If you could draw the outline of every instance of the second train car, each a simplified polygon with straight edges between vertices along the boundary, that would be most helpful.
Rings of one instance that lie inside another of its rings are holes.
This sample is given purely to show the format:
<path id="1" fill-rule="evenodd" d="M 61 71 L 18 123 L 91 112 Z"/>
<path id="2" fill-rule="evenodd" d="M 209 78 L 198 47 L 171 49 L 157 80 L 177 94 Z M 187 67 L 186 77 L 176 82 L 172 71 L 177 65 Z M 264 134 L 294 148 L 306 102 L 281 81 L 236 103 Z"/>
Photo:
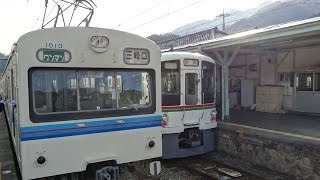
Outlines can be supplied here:
<path id="1" fill-rule="evenodd" d="M 214 129 L 217 125 L 216 118 L 216 110 L 215 106 L 216 96 L 216 70 L 215 61 L 209 57 L 198 53 L 178 52 L 168 52 L 162 54 L 161 62 L 162 88 L 163 136 L 163 158 L 166 159 L 186 157 L 201 154 L 212 151 L 214 148 Z"/>

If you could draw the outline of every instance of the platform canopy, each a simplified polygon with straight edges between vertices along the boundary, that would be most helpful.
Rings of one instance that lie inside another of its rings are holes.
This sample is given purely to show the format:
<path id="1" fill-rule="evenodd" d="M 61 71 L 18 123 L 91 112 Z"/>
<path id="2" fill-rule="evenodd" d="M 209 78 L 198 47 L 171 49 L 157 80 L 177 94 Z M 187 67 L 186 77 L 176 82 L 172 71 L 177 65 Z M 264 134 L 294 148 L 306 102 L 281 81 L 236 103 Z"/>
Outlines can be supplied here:
<path id="1" fill-rule="evenodd" d="M 320 46 L 320 17 L 315 18 L 275 25 L 259 29 L 255 29 L 219 38 L 193 44 L 173 48 L 171 51 L 178 51 L 199 52 L 207 55 L 215 59 L 221 65 L 222 77 L 221 81 L 222 91 L 222 120 L 229 115 L 229 97 L 228 93 L 229 89 L 228 80 L 228 70 L 230 65 L 237 55 L 250 55 L 254 54 L 268 56 L 270 59 L 277 58 L 277 54 L 282 53 L 288 54 L 296 48 L 300 48 Z M 285 58 L 275 61 L 275 69 L 280 65 Z M 170 51 L 170 49 L 166 49 L 161 51 L 164 52 Z"/>

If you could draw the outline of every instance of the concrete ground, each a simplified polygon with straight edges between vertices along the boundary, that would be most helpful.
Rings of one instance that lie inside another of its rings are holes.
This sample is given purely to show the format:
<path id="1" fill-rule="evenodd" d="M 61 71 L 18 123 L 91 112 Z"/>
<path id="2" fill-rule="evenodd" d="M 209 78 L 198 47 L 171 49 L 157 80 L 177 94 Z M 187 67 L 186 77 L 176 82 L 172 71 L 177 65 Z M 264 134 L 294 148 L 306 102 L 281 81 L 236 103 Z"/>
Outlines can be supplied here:
<path id="1" fill-rule="evenodd" d="M 230 111 L 230 119 L 219 122 L 226 123 L 231 123 L 241 125 L 249 126 L 266 129 L 278 131 L 300 135 L 313 137 L 320 138 L 320 116 L 303 115 L 295 114 L 277 114 L 267 113 L 252 111 L 244 111 L 240 112 L 236 111 Z"/>
<path id="2" fill-rule="evenodd" d="M 5 119 L 3 113 L 0 113 L 0 180 L 14 180 L 18 179 L 15 169 L 14 159 L 14 155 L 12 153 L 11 145 L 9 139 L 9 135 Z"/>

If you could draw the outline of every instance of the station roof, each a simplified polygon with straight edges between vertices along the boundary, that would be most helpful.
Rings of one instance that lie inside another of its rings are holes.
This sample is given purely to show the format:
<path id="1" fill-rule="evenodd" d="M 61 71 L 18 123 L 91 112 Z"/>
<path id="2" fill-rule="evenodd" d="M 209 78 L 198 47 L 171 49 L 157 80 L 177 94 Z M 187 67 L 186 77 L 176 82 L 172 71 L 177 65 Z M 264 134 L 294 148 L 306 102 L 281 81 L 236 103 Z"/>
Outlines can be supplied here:
<path id="1" fill-rule="evenodd" d="M 274 50 L 276 49 L 291 48 L 299 46 L 303 46 L 312 45 L 320 43 L 320 17 L 315 17 L 317 18 L 313 18 L 300 21 L 296 21 L 283 24 L 274 25 L 259 29 L 255 29 L 219 38 L 197 43 L 187 45 L 173 48 L 174 51 L 190 51 L 194 52 L 199 50 L 199 48 L 204 51 L 208 50 L 217 49 L 237 47 L 244 47 L 246 46 L 251 48 L 259 46 L 259 49 L 270 49 L 271 44 Z M 171 51 L 167 49 L 162 52 Z"/>

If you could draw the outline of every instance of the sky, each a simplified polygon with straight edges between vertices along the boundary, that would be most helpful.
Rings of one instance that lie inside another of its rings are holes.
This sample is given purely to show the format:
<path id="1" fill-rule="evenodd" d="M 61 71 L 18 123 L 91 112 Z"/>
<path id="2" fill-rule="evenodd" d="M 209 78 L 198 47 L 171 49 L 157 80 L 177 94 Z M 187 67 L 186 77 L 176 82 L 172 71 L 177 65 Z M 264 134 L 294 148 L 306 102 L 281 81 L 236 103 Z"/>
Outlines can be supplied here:
<path id="1" fill-rule="evenodd" d="M 127 0 L 92 0 L 97 4 L 90 26 L 95 27 L 114 29 L 125 31 L 146 37 L 152 34 L 163 34 L 172 31 L 178 27 L 198 20 L 207 19 L 212 19 L 221 14 L 223 9 L 226 11 L 233 10 L 244 10 L 256 7 L 267 0 L 264 0 L 188 0 L 137 0 L 133 1 Z M 44 12 L 45 0 L 6 0 L 1 3 L 0 10 L 0 20 L 1 24 L 0 31 L 0 53 L 9 54 L 12 44 L 18 40 L 20 36 L 28 32 L 41 28 L 42 20 Z M 56 7 L 52 0 L 49 0 L 47 15 L 47 20 L 51 19 L 57 12 Z M 80 10 L 76 12 L 74 22 L 78 24 L 80 22 L 76 18 L 82 19 L 88 13 Z"/>

